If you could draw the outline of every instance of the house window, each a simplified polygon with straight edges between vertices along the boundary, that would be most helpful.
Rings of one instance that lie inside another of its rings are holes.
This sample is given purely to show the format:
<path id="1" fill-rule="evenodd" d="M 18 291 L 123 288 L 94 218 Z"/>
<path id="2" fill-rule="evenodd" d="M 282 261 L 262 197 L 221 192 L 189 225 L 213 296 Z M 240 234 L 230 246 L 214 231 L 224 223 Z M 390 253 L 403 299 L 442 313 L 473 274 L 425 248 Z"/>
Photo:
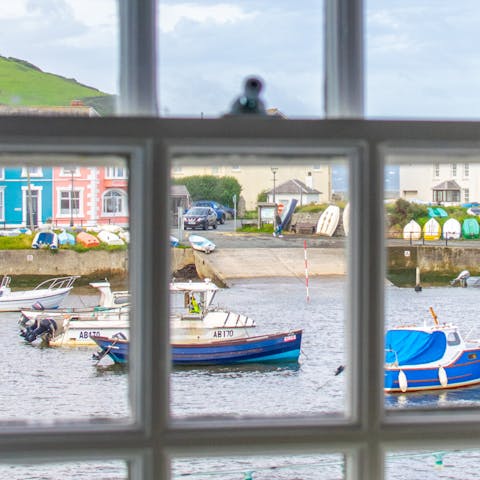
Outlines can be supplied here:
<path id="1" fill-rule="evenodd" d="M 464 188 L 466 189 L 463 189 L 464 202 L 466 203 L 470 202 L 470 192 L 469 188 Z"/>
<path id="2" fill-rule="evenodd" d="M 126 215 L 127 209 L 127 197 L 125 192 L 120 190 L 108 190 L 103 196 L 103 214 L 110 216 L 121 216 Z"/>
<path id="3" fill-rule="evenodd" d="M 440 165 L 439 163 L 435 163 L 434 166 L 434 175 L 436 178 L 440 177 Z"/>
<path id="4" fill-rule="evenodd" d="M 43 169 L 40 167 L 29 166 L 31 167 L 26 168 L 22 168 L 21 176 L 26 178 L 29 174 L 31 178 L 32 177 L 42 177 L 43 175 Z"/>
<path id="5" fill-rule="evenodd" d="M 466 178 L 470 176 L 470 165 L 469 163 L 465 163 L 464 166 L 464 177 Z"/>
<path id="6" fill-rule="evenodd" d="M 60 174 L 61 177 L 71 177 L 72 175 L 75 177 L 80 175 L 80 169 L 79 167 L 75 167 L 71 166 L 73 167 L 61 167 Z"/>
<path id="7" fill-rule="evenodd" d="M 66 190 L 64 191 L 60 191 L 60 215 L 65 216 L 72 214 L 75 216 L 78 216 L 80 212 L 80 190 Z"/>
<path id="8" fill-rule="evenodd" d="M 124 167 L 107 167 L 105 170 L 105 177 L 108 179 L 126 179 L 127 177 L 127 169 Z"/>
<path id="9" fill-rule="evenodd" d="M 457 175 L 457 164 L 453 163 L 455 164 L 451 164 L 451 175 L 452 177 L 456 177 Z"/>

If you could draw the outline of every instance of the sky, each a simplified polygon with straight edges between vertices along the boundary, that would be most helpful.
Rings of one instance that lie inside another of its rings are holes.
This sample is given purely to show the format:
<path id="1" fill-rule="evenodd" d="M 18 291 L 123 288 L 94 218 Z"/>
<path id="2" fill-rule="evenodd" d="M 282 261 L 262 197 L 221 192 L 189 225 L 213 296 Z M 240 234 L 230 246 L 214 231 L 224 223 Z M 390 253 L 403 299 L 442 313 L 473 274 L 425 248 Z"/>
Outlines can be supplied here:
<path id="1" fill-rule="evenodd" d="M 227 112 L 233 100 L 241 91 L 244 77 L 258 75 L 264 82 L 263 96 L 268 107 L 275 107 L 291 118 L 317 118 L 323 116 L 323 2 L 319 0 L 302 0 L 298 2 L 272 0 L 159 0 L 159 101 L 161 114 L 168 116 L 217 116 Z M 429 118 L 480 118 L 480 98 L 477 94 L 480 78 L 480 57 L 477 52 L 480 3 L 476 0 L 366 0 L 366 117 Z M 0 55 L 28 60 L 45 71 L 59 74 L 109 93 L 118 93 L 118 11 L 114 0 L 0 0 Z"/>

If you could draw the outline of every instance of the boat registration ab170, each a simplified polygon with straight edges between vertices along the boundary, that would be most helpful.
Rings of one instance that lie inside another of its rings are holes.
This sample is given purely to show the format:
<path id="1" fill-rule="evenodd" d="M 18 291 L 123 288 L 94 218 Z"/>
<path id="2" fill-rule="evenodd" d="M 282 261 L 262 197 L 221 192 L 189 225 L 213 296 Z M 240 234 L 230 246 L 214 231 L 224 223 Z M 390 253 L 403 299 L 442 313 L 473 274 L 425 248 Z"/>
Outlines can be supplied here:
<path id="1" fill-rule="evenodd" d="M 234 337 L 234 333 L 232 329 L 228 329 L 230 330 L 217 330 L 213 332 L 213 338 L 218 338 L 216 339 L 223 338 L 232 338 Z"/>
<path id="2" fill-rule="evenodd" d="M 80 331 L 79 334 L 79 338 L 82 339 L 87 339 L 91 337 L 92 336 L 100 336 L 102 332 L 98 331 Z"/>

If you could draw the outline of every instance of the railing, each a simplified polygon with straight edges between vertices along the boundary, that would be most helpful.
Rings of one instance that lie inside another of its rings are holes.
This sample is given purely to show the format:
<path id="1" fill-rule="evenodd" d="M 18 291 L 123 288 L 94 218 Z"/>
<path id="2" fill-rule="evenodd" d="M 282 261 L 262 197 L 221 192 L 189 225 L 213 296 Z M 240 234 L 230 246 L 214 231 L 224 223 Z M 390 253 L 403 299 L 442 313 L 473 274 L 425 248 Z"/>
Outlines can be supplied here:
<path id="1" fill-rule="evenodd" d="M 35 290 L 40 289 L 57 289 L 68 288 L 72 287 L 76 279 L 81 276 L 68 276 L 66 277 L 58 277 L 46 280 L 35 287 Z"/>

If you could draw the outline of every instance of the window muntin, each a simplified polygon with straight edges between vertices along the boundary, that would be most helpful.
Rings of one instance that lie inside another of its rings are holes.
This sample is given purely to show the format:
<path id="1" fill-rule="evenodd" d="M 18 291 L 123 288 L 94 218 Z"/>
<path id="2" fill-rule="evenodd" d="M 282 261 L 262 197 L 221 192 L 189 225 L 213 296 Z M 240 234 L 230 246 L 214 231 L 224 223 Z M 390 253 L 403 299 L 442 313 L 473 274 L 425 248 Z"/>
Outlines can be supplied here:
<path id="1" fill-rule="evenodd" d="M 123 167 L 109 167 L 105 168 L 105 177 L 108 179 L 124 179 L 128 178 L 126 169 Z"/>
<path id="2" fill-rule="evenodd" d="M 82 214 L 81 201 L 81 190 L 68 190 L 66 191 L 62 190 L 58 190 L 59 197 L 59 201 L 60 205 L 59 212 L 59 216 L 63 216 L 67 215 L 71 213 L 77 217 Z"/>

